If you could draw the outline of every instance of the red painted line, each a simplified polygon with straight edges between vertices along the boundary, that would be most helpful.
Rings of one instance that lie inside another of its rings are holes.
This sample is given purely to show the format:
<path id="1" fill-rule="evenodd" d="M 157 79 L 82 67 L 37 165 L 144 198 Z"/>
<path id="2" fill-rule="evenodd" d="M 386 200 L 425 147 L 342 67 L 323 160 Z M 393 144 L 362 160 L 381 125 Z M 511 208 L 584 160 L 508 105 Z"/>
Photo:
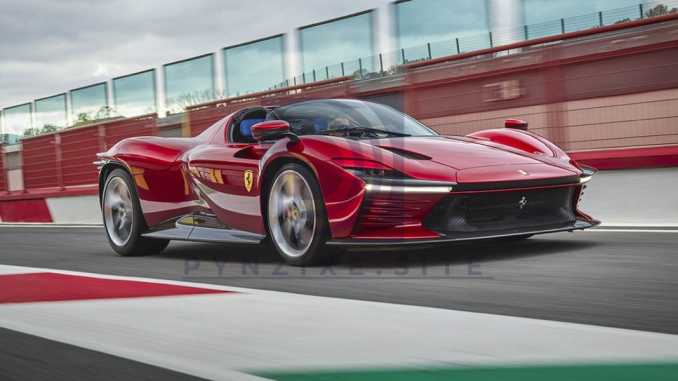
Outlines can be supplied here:
<path id="1" fill-rule="evenodd" d="M 96 278 L 90 277 L 51 273 L 32 273 L 28 274 L 17 274 L 0 276 L 0 303 L 16 303 L 62 301 L 107 299 L 189 295 L 224 293 L 232 293 L 234 292 L 193 287 L 135 281 Z"/>
<path id="2" fill-rule="evenodd" d="M 0 201 L 0 218 L 3 223 L 49 223 L 54 222 L 45 199 L 25 199 L 27 200 L 7 201 Z"/>

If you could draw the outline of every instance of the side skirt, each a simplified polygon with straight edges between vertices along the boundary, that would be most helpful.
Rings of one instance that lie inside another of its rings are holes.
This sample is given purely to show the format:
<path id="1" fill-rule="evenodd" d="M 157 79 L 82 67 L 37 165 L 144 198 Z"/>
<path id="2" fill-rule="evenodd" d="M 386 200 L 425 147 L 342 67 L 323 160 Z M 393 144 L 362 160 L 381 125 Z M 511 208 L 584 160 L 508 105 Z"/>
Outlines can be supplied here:
<path id="1" fill-rule="evenodd" d="M 166 221 L 155 226 L 142 234 L 142 236 L 153 238 L 202 242 L 224 243 L 239 244 L 262 244 L 267 240 L 265 235 L 243 231 L 231 228 L 221 223 L 216 216 L 203 213 L 197 213 L 184 216 Z"/>

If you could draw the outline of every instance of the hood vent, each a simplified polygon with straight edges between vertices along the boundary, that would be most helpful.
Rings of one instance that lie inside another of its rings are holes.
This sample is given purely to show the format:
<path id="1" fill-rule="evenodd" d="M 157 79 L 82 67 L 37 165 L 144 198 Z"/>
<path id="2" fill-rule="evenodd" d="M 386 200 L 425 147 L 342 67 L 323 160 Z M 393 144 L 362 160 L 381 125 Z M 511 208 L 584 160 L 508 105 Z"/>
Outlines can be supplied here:
<path id="1" fill-rule="evenodd" d="M 392 147 L 388 147 L 380 146 L 382 149 L 390 151 L 393 153 L 406 158 L 408 159 L 417 160 L 432 160 L 432 158 L 424 155 Z"/>

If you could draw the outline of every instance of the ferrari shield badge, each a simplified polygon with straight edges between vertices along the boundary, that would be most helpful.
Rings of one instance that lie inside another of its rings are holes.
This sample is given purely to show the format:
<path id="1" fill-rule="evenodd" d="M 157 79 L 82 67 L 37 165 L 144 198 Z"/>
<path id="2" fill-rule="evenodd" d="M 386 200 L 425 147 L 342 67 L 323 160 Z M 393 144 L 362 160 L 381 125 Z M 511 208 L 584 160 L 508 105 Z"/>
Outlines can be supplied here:
<path id="1" fill-rule="evenodd" d="M 244 172 L 244 180 L 245 186 L 248 192 L 251 191 L 252 186 L 253 182 L 253 172 L 249 170 L 248 170 Z"/>

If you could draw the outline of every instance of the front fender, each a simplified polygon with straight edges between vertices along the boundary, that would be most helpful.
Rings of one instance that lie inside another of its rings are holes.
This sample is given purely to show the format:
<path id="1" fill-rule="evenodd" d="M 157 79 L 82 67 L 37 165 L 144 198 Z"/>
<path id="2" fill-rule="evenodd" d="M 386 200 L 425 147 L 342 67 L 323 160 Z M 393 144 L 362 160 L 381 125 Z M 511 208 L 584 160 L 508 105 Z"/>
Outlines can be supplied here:
<path id="1" fill-rule="evenodd" d="M 272 146 L 260 162 L 259 175 L 259 181 L 265 183 L 266 177 L 271 176 L 282 164 L 290 162 L 297 162 L 308 167 L 315 175 L 321 190 L 323 200 L 326 210 L 332 238 L 343 238 L 349 236 L 356 222 L 365 191 L 365 183 L 331 161 L 331 153 L 322 152 L 314 141 L 309 139 L 302 139 L 298 142 L 292 142 L 287 139 L 283 139 Z M 262 215 L 264 215 L 266 206 L 262 202 Z"/>

